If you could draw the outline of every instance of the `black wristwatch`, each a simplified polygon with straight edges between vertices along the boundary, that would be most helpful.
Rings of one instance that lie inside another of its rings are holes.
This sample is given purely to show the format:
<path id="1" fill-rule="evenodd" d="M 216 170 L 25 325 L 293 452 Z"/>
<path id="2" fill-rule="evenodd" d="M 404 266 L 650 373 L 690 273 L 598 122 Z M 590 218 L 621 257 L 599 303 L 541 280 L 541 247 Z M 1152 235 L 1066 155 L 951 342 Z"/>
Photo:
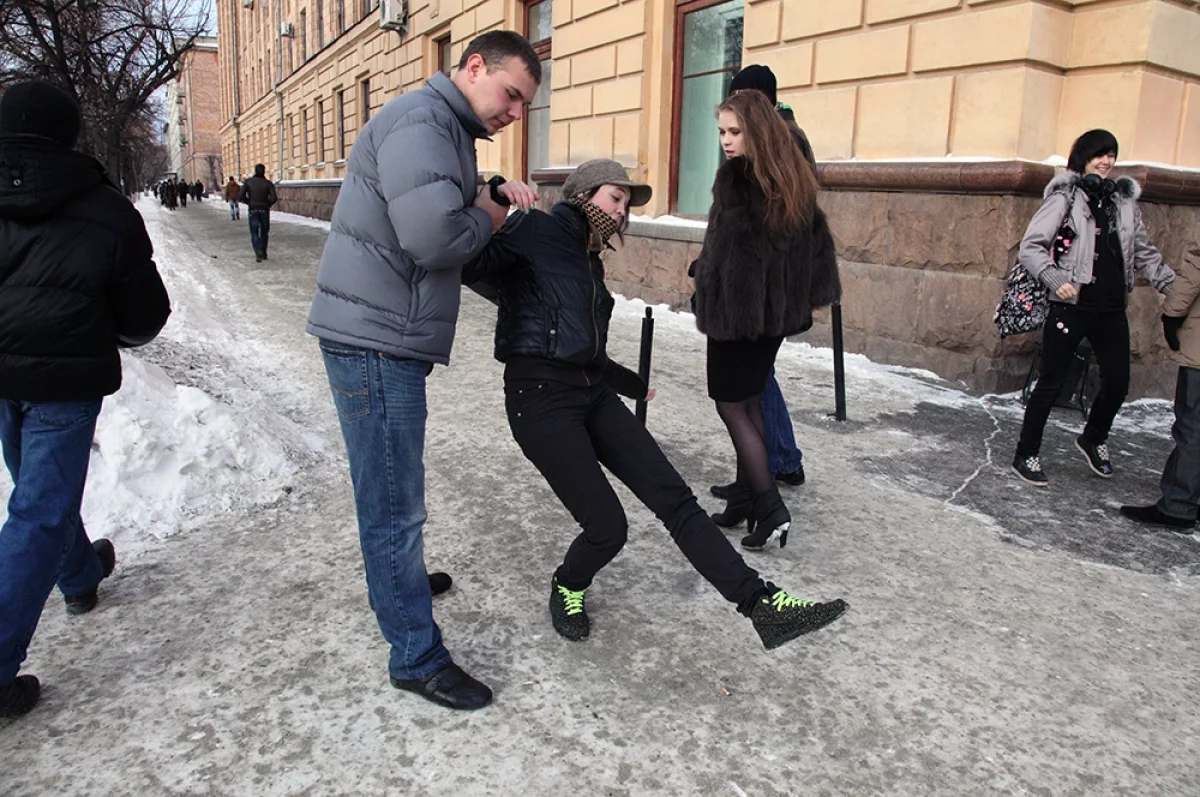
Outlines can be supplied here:
<path id="1" fill-rule="evenodd" d="M 491 200 L 502 207 L 508 207 L 512 204 L 508 199 L 499 193 L 498 188 L 507 181 L 501 175 L 496 175 L 489 179 L 486 184 L 489 187 Z"/>

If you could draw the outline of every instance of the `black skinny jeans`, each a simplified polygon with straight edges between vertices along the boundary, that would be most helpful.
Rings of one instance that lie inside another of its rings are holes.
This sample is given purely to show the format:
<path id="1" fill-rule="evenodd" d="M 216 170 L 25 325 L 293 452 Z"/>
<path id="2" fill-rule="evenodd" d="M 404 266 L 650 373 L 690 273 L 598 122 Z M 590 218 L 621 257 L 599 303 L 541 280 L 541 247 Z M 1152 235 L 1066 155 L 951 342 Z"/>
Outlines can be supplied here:
<path id="1" fill-rule="evenodd" d="M 622 482 L 665 524 L 676 544 L 697 571 L 745 615 L 767 588 L 757 572 L 748 566 L 696 500 L 691 490 L 667 459 L 652 436 L 613 391 L 603 384 L 581 388 L 558 382 L 533 379 L 510 379 L 505 382 L 506 410 L 514 439 L 583 529 L 570 546 L 556 574 L 560 585 L 577 591 L 588 588 L 596 574 L 616 556 L 627 540 L 628 521 L 618 498 L 601 469 L 601 464 Z"/>
<path id="2" fill-rule="evenodd" d="M 1044 331 L 1038 382 L 1027 404 L 1016 456 L 1021 459 L 1039 454 L 1046 422 L 1067 377 L 1074 354 L 1083 337 L 1089 340 L 1098 365 L 1101 383 L 1100 391 L 1093 402 L 1083 434 L 1084 440 L 1096 446 L 1106 442 L 1113 422 L 1126 397 L 1130 381 L 1130 337 L 1127 317 L 1124 311 L 1097 313 L 1080 310 L 1074 306 L 1052 302 Z"/>

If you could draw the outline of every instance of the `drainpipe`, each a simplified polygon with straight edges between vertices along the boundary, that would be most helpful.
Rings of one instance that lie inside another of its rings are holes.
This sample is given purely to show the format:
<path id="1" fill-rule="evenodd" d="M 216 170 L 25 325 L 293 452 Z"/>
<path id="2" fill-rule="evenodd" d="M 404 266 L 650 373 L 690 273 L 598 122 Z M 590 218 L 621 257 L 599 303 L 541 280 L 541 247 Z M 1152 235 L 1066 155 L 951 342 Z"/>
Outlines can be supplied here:
<path id="1" fill-rule="evenodd" d="M 280 87 L 283 81 L 282 34 L 282 0 L 276 0 L 276 9 L 277 19 L 276 23 L 277 45 L 276 49 L 277 63 L 277 77 L 274 87 L 274 92 L 277 98 L 278 114 L 278 145 L 279 151 L 277 176 L 276 183 L 284 178 L 284 151 L 285 131 L 284 98 Z"/>
<path id="2" fill-rule="evenodd" d="M 235 173 L 240 176 L 244 174 L 241 164 L 241 143 L 239 118 L 240 114 L 240 99 L 239 38 L 238 13 L 236 5 L 232 16 L 232 23 L 233 43 L 232 47 L 233 65 L 233 82 L 234 106 L 231 121 L 235 135 Z"/>

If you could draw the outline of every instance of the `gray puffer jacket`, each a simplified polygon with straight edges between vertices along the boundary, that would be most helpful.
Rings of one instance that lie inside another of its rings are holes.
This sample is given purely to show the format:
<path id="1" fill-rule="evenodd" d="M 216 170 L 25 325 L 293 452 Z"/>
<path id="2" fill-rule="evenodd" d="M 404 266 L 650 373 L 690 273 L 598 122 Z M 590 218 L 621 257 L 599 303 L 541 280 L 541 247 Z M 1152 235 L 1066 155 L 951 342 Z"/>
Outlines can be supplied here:
<path id="1" fill-rule="evenodd" d="M 1029 224 L 1019 250 L 1019 263 L 1032 275 L 1048 287 L 1052 301 L 1075 305 L 1077 297 L 1064 301 L 1054 292 L 1068 281 L 1078 288 L 1092 282 L 1095 254 L 1096 224 L 1079 174 L 1067 170 L 1053 179 L 1045 189 L 1043 203 Z M 1127 292 L 1133 291 L 1135 272 L 1141 272 L 1156 290 L 1166 294 L 1175 278 L 1175 274 L 1149 239 L 1137 201 L 1142 189 L 1129 177 L 1120 177 L 1115 181 L 1117 190 L 1112 197 L 1118 216 L 1117 232 L 1121 243 Z M 1071 228 L 1076 231 L 1075 241 L 1056 266 L 1051 253 L 1053 244 L 1069 208 Z"/>
<path id="2" fill-rule="evenodd" d="M 395 356 L 446 364 L 451 350 L 460 303 L 460 267 L 480 254 L 493 234 L 489 213 L 473 206 L 477 180 L 475 141 L 488 133 L 459 89 L 444 74 L 438 73 L 421 89 L 393 99 L 366 125 L 354 145 L 332 217 L 331 228 L 319 269 L 306 331 L 322 339 L 384 352 Z"/>

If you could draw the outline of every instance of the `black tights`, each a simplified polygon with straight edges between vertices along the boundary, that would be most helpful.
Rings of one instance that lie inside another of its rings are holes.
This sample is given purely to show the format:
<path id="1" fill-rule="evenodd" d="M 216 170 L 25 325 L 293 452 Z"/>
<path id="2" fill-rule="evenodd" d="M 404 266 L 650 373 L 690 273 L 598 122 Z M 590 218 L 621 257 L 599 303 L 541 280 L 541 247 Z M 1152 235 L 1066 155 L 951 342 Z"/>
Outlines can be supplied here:
<path id="1" fill-rule="evenodd" d="M 765 493 L 773 486 L 774 480 L 770 469 L 764 431 L 765 427 L 761 405 L 761 394 L 757 394 L 742 401 L 734 402 L 716 401 L 717 410 L 729 433 L 736 452 L 737 464 L 736 482 L 749 485 L 755 494 Z"/>

